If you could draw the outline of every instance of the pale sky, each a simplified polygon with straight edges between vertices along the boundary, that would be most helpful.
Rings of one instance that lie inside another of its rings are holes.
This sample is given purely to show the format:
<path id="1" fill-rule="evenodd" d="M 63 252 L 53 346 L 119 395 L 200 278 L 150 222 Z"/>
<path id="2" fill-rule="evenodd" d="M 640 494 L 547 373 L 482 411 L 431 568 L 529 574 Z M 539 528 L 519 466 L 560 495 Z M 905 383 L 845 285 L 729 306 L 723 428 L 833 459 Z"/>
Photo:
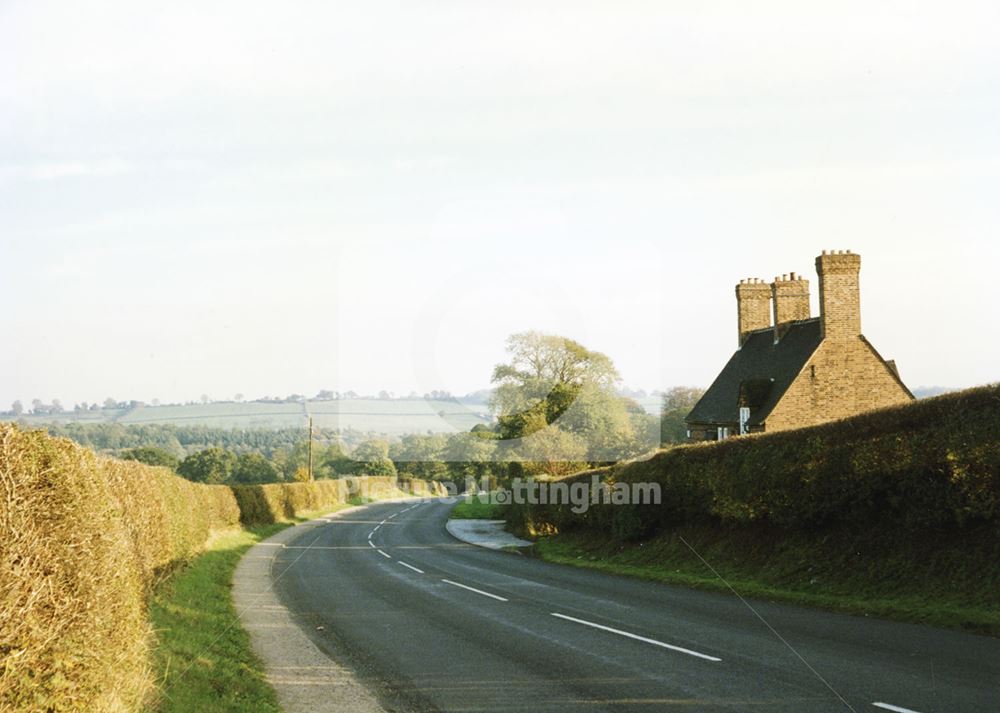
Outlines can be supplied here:
<path id="1" fill-rule="evenodd" d="M 995 3 L 881 3 L 553 2 L 181 2 L 0 0 L 0 273 L 7 305 L 0 312 L 0 410 L 16 399 L 62 400 L 231 398 L 335 390 L 462 393 L 487 386 L 508 334 L 532 328 L 567 335 L 609 355 L 632 387 L 709 384 L 736 347 L 734 284 L 741 278 L 797 271 L 811 277 L 816 313 L 814 258 L 823 249 L 850 249 L 862 255 L 862 330 L 910 385 L 970 386 L 1000 379 L 1000 322 L 995 313 L 1000 243 L 1000 7 Z"/>

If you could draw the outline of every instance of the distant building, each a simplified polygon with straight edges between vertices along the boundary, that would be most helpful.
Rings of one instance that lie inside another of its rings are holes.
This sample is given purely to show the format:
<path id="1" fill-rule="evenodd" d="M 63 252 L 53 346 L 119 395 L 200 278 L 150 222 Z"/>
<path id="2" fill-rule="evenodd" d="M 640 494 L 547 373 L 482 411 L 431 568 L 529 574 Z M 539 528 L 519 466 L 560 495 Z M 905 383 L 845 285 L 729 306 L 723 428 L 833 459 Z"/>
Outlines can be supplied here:
<path id="1" fill-rule="evenodd" d="M 819 279 L 820 317 L 811 317 L 808 281 L 793 273 L 777 278 L 770 284 L 755 278 L 743 280 L 736 286 L 738 313 L 739 348 L 686 418 L 690 441 L 719 440 L 742 433 L 783 430 L 813 425 L 912 400 L 913 396 L 900 378 L 894 361 L 885 361 L 861 332 L 859 281 L 860 256 L 849 251 L 825 251 L 815 260 Z"/>

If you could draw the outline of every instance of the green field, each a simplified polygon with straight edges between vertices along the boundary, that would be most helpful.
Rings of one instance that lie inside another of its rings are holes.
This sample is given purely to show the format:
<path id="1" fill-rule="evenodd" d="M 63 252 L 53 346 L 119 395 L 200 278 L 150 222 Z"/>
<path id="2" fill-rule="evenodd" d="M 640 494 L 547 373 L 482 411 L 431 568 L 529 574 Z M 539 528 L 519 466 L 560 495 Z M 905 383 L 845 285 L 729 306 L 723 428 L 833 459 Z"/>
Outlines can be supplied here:
<path id="1" fill-rule="evenodd" d="M 48 423 L 92 423 L 113 422 L 128 425 L 153 424 L 171 424 L 181 426 L 206 426 L 226 428 L 261 429 L 302 427 L 311 415 L 317 427 L 395 435 L 411 433 L 446 433 L 467 431 L 477 424 L 489 424 L 486 404 L 464 404 L 453 401 L 414 399 L 387 400 L 375 399 L 346 399 L 333 401 L 308 401 L 304 403 L 222 402 L 204 404 L 144 406 L 133 409 L 74 412 L 37 416 L 25 415 L 18 420 L 30 426 Z"/>

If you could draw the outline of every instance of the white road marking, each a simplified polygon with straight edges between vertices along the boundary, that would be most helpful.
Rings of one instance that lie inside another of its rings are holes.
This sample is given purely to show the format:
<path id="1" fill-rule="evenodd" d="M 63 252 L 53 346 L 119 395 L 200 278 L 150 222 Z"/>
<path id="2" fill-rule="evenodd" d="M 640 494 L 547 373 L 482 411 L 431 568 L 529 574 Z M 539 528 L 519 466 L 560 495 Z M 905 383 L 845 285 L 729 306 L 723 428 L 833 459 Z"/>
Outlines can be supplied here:
<path id="1" fill-rule="evenodd" d="M 369 537 L 368 542 L 369 546 L 374 548 L 375 547 L 376 547 L 371 539 Z"/>
<path id="2" fill-rule="evenodd" d="M 500 601 L 505 602 L 510 601 L 503 597 L 487 592 L 462 584 L 446 579 L 442 579 L 441 581 L 460 588 Z"/>
<path id="3" fill-rule="evenodd" d="M 873 706 L 898 713 L 919 713 L 911 709 L 901 707 L 881 702 L 873 702 L 872 704 Z"/>
<path id="4" fill-rule="evenodd" d="M 382 555 L 384 557 L 391 559 L 391 555 L 390 555 L 383 551 L 379 549 L 377 549 L 378 553 Z"/>
<path id="5" fill-rule="evenodd" d="M 552 611 L 551 615 L 555 617 L 605 631 L 650 644 L 710 661 L 717 662 L 721 662 L 720 658 L 704 654 L 649 638 L 581 619 L 558 613 Z"/>
<path id="6" fill-rule="evenodd" d="M 399 564 L 412 570 L 418 573 L 423 574 L 426 572 L 405 562 L 397 560 Z"/>
<path id="7" fill-rule="evenodd" d="M 395 517 L 398 514 L 400 513 L 392 513 L 394 514 L 389 515 L 387 519 L 391 519 Z"/>

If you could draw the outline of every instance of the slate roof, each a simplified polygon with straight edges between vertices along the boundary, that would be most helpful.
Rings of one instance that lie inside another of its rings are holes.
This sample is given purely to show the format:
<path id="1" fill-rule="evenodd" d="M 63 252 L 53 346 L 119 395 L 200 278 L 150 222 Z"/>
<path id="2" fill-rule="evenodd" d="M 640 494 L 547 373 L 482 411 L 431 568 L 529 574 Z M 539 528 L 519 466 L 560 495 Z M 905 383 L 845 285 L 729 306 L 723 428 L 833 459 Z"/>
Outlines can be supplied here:
<path id="1" fill-rule="evenodd" d="M 750 333 L 743 345 L 732 357 L 706 392 L 685 419 L 689 423 L 722 424 L 737 424 L 739 420 L 739 406 L 744 405 L 751 407 L 750 426 L 762 424 L 822 341 L 821 323 L 819 317 L 793 322 L 779 342 L 774 344 L 773 328 L 760 329 Z"/>

